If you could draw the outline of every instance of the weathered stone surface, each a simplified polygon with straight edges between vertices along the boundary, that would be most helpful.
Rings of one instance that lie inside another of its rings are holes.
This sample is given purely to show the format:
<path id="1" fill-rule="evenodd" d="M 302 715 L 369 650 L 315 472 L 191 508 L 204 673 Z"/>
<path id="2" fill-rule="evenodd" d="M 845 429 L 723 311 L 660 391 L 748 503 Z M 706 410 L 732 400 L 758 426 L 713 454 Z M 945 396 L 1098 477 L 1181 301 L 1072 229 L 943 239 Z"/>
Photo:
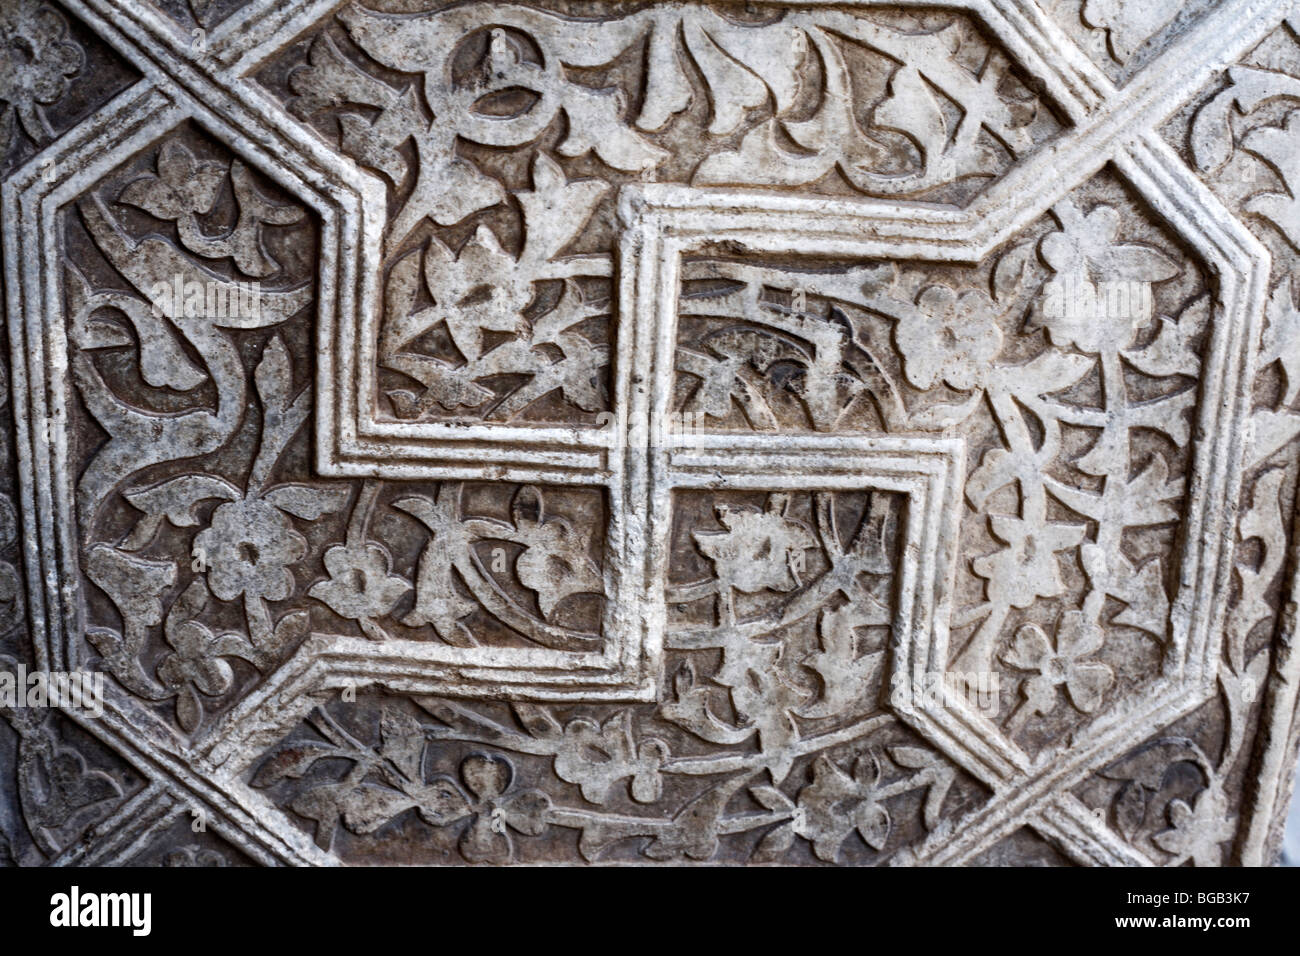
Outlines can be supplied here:
<path id="1" fill-rule="evenodd" d="M 1289 3 L 1061 0 L 931 5 L 686 3 L 183 0 L 15 0 L 0 13 L 0 130 L 8 368 L 0 525 L 4 668 L 104 674 L 103 714 L 0 703 L 0 861 L 174 865 L 562 862 L 985 865 L 1260 864 L 1276 854 L 1296 754 L 1292 520 L 1300 461 L 1300 314 L 1293 285 L 1300 242 L 1300 25 Z"/>

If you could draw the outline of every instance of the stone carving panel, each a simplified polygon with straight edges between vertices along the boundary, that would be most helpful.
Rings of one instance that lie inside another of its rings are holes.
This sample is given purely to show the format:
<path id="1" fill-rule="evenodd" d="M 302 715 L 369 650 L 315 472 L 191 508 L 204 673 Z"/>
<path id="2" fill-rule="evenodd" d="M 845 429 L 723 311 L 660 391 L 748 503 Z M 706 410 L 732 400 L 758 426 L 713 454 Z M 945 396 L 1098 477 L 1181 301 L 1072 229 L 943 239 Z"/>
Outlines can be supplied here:
<path id="1" fill-rule="evenodd" d="M 1131 3 L 1124 0 L 1049 0 L 1042 5 L 1088 56 L 1106 78 L 1117 85 L 1124 86 L 1140 72 L 1168 56 L 1172 57 L 1178 39 L 1185 30 L 1214 6 L 1213 0 L 1154 0 L 1148 3 Z"/>
<path id="2" fill-rule="evenodd" d="M 1214 865 L 1270 861 L 1296 751 L 1296 675 L 1286 632 L 1300 425 L 1296 411 L 1294 113 L 1300 106 L 1300 40 L 1289 4 L 974 2 L 953 5 L 504 3 L 24 0 L 0 18 L 6 344 L 4 475 L 0 475 L 0 670 L 89 675 L 98 707 L 32 707 L 0 690 L 0 861 L 161 865 L 710 862 L 815 865 Z"/>
<path id="3" fill-rule="evenodd" d="M 45 145 L 102 106 L 140 75 L 134 68 L 77 19 L 69 16 L 58 4 L 15 0 L 0 15 L 0 37 L 7 52 L 0 69 L 0 152 L 4 153 L 0 172 L 7 174 Z"/>

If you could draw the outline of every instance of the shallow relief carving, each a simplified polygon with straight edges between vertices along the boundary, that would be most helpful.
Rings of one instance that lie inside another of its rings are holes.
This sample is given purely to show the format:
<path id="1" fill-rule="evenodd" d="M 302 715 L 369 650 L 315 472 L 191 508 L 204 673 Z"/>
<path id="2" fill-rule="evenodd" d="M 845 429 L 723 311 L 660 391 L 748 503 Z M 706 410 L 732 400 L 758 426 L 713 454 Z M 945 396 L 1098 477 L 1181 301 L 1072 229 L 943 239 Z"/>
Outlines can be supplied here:
<path id="1" fill-rule="evenodd" d="M 150 779 L 149 862 L 660 862 L 911 863 L 1019 861 L 1053 860 L 1220 864 L 1249 839 L 1243 770 L 1261 717 L 1294 482 L 1286 262 L 1287 194 L 1271 189 L 1227 202 L 1275 253 L 1266 314 L 1253 317 L 1250 235 L 1205 239 L 1213 215 L 1170 205 L 1243 150 L 1285 179 L 1285 125 L 1238 134 L 1226 157 L 1215 124 L 1276 100 L 1293 37 L 1280 26 L 1270 94 L 1244 92 L 1251 70 L 1236 67 L 1190 122 L 1189 166 L 1145 146 L 1085 156 L 1060 194 L 1027 204 L 1025 177 L 1128 101 L 1084 105 L 1019 61 L 1001 23 L 958 11 L 698 5 L 641 10 L 473 3 L 423 11 L 345 5 L 305 31 L 248 18 L 249 50 L 213 16 L 213 56 L 241 73 L 219 123 L 192 110 L 190 91 L 161 90 L 155 120 L 61 194 L 56 210 L 57 332 L 34 338 L 22 307 L 10 317 L 52 390 L 25 403 L 33 444 L 59 458 L 38 555 L 67 586 L 40 617 L 38 642 L 110 678 L 110 730 L 178 758 L 195 778 L 215 782 L 253 827 L 208 806 L 220 836 L 197 838 L 177 822 L 198 806 L 186 780 Z M 135 783 L 86 768 L 83 806 L 119 806 Z M 243 96 L 298 143 L 232 136 Z M 1123 8 L 1084 11 L 1119 53 L 1138 49 Z M 999 809 L 1025 791 L 1038 796 L 1014 819 Z M 995 235 L 978 230 L 1018 202 Z"/>

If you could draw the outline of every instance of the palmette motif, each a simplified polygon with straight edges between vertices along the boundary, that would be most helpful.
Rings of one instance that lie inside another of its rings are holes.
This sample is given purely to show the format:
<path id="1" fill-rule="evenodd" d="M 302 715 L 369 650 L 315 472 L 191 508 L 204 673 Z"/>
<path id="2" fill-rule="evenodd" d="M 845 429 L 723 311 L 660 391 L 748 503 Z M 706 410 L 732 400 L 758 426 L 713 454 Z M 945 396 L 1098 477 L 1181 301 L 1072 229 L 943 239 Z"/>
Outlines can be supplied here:
<path id="1" fill-rule="evenodd" d="M 18 802 L 0 818 L 3 856 L 16 862 L 568 862 L 935 863 L 1029 859 L 1026 825 L 1076 863 L 1208 865 L 1263 859 L 1285 793 L 1295 695 L 1287 656 L 1274 653 L 1297 472 L 1294 144 L 1300 49 L 1292 22 L 1176 4 L 1046 4 L 1031 20 L 1058 53 L 1086 35 L 1088 54 L 1048 64 L 998 14 L 873 6 L 429 4 L 427 11 L 350 3 L 306 26 L 261 3 L 179 5 L 166 15 L 212 30 L 201 53 L 164 45 L 138 52 L 84 1 L 24 13 L 44 40 L 0 73 L 0 98 L 35 145 L 53 142 L 54 179 L 29 162 L 14 180 L 52 206 L 53 251 L 22 262 L 23 234 L 6 234 L 6 276 L 29 545 L 0 568 L 0 597 L 14 609 L 0 650 L 25 661 L 104 671 L 111 685 L 104 719 L 7 710 Z M 91 21 L 131 60 L 181 58 L 230 77 L 231 93 L 141 83 L 59 139 L 48 119 L 77 73 L 66 17 Z M 1187 74 L 1160 81 L 1160 55 L 1190 57 Z M 168 764 L 117 762 L 109 751 L 167 753 Z M 43 198 L 65 164 L 80 176 L 57 200 Z M 21 535 L 14 505 L 0 531 L 11 550 Z M 1117 145 L 1104 130 L 1119 121 L 1137 137 Z M 1248 799 L 1251 754 L 1266 768 Z"/>

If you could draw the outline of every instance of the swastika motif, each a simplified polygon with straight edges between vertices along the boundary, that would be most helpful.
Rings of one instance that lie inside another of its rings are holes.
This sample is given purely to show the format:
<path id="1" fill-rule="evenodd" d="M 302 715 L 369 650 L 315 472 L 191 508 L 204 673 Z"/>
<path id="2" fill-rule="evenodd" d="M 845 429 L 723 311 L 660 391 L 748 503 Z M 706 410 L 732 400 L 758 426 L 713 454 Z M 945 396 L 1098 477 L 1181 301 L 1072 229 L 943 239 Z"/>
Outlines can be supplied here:
<path id="1" fill-rule="evenodd" d="M 1300 17 L 1289 0 L 966 0 L 941 4 L 409 0 L 13 0 L 0 14 L 0 161 L 7 347 L 0 522 L 0 670 L 99 675 L 103 706 L 30 707 L 17 681 L 0 696 L 0 862 L 155 865 L 715 862 L 872 865 L 1208 865 L 1269 863 L 1277 851 L 1296 753 L 1297 667 L 1289 649 L 1300 428 Z"/>

